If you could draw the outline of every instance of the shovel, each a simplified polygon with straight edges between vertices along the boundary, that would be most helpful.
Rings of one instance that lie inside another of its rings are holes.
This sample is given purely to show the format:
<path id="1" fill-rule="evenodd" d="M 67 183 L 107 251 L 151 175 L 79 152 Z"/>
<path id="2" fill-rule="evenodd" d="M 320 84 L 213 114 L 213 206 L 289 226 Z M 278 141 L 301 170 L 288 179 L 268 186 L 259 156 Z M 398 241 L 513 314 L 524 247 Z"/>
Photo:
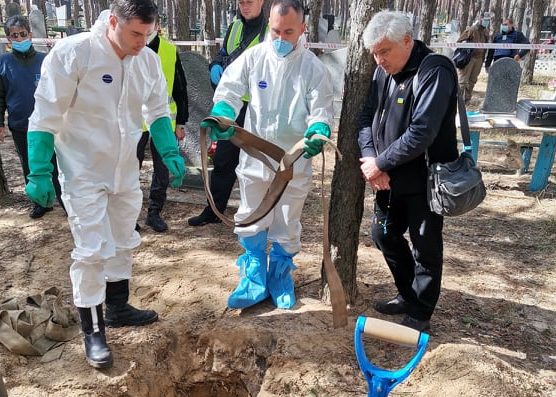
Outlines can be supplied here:
<path id="1" fill-rule="evenodd" d="M 423 356 L 429 340 L 429 335 L 401 325 L 378 319 L 359 316 L 356 324 L 354 336 L 355 348 L 356 356 L 361 370 L 366 378 L 369 388 L 368 397 L 387 397 L 393 388 L 407 378 L 416 367 Z M 377 339 L 402 346 L 413 347 L 417 347 L 417 351 L 412 358 L 403 368 L 393 371 L 380 368 L 372 364 L 367 358 L 362 341 L 363 333 Z"/>

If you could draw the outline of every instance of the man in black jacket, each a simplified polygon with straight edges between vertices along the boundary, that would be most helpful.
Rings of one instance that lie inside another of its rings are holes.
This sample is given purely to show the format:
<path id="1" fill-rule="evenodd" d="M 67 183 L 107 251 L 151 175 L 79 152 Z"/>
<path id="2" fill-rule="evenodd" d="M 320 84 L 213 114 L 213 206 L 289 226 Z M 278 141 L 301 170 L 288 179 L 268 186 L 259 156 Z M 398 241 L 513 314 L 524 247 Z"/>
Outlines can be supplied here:
<path id="1" fill-rule="evenodd" d="M 371 51 L 377 64 L 368 99 L 360 118 L 359 144 L 361 151 L 361 169 L 364 178 L 376 192 L 374 214 L 371 231 L 374 242 L 382 252 L 393 275 L 399 295 L 386 302 L 378 302 L 374 309 L 385 314 L 407 314 L 401 324 L 420 330 L 430 328 L 429 322 L 440 294 L 443 247 L 442 237 L 443 217 L 431 212 L 428 206 L 426 187 L 427 179 L 426 152 L 430 162 L 446 162 L 454 160 L 458 157 L 455 120 L 457 104 L 457 75 L 450 59 L 440 56 L 427 56 L 432 52 L 425 44 L 412 38 L 412 26 L 407 16 L 398 12 L 383 11 L 375 15 L 366 28 L 363 35 L 365 47 Z M 413 80 L 418 71 L 417 90 L 413 93 Z M 408 229 L 412 248 L 403 235 Z"/>
<path id="2" fill-rule="evenodd" d="M 247 49 L 263 41 L 267 30 L 268 21 L 262 10 L 264 0 L 240 0 L 239 4 L 240 16 L 229 27 L 224 38 L 223 45 L 218 54 L 209 66 L 210 79 L 212 87 L 216 87 L 225 68 Z M 211 175 L 210 188 L 216 206 L 221 213 L 225 210 L 236 179 L 235 170 L 238 164 L 240 149 L 228 140 L 220 140 L 217 145 L 216 151 L 213 157 L 213 163 L 214 167 Z M 202 226 L 209 223 L 217 223 L 221 220 L 216 216 L 208 204 L 203 210 L 200 215 L 189 218 L 187 223 L 191 226 Z M 249 98 L 243 97 L 244 105 L 235 121 L 238 125 L 243 126 Z"/>

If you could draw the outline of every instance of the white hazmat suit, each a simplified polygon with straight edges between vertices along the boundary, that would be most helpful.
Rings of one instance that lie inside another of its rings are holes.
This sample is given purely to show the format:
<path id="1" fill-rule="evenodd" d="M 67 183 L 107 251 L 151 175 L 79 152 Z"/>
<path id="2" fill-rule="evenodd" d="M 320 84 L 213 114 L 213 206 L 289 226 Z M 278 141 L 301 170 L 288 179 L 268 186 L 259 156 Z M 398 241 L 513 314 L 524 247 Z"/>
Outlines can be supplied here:
<path id="1" fill-rule="evenodd" d="M 247 93 L 250 97 L 245 120 L 245 129 L 287 150 L 303 137 L 309 125 L 320 121 L 331 127 L 333 116 L 333 91 L 330 77 L 326 68 L 314 54 L 303 47 L 301 38 L 293 51 L 285 57 L 277 56 L 269 36 L 266 41 L 247 50 L 226 69 L 215 92 L 214 103 L 224 101 L 232 107 L 237 115 L 243 104 L 240 97 Z M 303 205 L 311 185 L 311 161 L 302 157 L 294 164 L 294 176 L 275 208 L 263 219 L 251 226 L 234 228 L 240 238 L 254 235 L 262 231 L 268 230 L 268 240 L 279 243 L 288 253 L 297 253 L 301 247 L 300 241 L 301 227 L 300 219 Z M 235 220 L 245 219 L 261 202 L 275 174 L 258 160 L 241 151 L 238 167 L 236 169 L 240 188 L 241 202 Z"/>
<path id="2" fill-rule="evenodd" d="M 90 32 L 75 35 L 57 43 L 44 60 L 41 79 L 35 94 L 35 109 L 29 121 L 29 130 L 50 132 L 54 135 L 55 150 L 58 157 L 62 195 L 75 245 L 71 255 L 73 260 L 70 273 L 76 307 L 93 307 L 102 303 L 105 298 L 106 281 L 113 282 L 131 279 L 132 249 L 140 245 L 140 236 L 134 229 L 141 208 L 142 198 L 139 181 L 139 166 L 137 158 L 137 145 L 142 133 L 142 119 L 149 124 L 162 117 L 169 117 L 166 84 L 157 54 L 145 47 L 137 56 L 126 56 L 123 60 L 119 58 L 107 38 L 107 13 L 103 13 Z"/>

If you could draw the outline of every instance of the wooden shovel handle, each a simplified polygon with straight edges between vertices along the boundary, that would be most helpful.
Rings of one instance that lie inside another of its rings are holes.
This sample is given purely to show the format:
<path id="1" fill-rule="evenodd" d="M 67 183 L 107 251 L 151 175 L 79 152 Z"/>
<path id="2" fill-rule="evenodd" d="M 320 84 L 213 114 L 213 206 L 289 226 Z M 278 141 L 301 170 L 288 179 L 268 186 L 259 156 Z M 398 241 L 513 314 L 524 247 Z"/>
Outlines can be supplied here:
<path id="1" fill-rule="evenodd" d="M 417 346 L 419 341 L 420 332 L 411 328 L 398 324 L 379 319 L 368 317 L 370 318 L 366 318 L 364 329 L 364 334 L 368 335 L 380 340 L 399 345 L 411 347 Z"/>

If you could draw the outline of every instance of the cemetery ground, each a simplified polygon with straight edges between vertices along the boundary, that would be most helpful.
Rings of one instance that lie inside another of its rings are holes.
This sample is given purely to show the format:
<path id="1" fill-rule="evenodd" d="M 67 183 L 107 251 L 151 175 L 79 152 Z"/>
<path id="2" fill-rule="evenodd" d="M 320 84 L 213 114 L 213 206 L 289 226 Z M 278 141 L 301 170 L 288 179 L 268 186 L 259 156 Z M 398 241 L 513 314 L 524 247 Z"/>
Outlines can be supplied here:
<path id="1" fill-rule="evenodd" d="M 368 388 L 356 363 L 353 342 L 353 328 L 358 314 L 400 321 L 400 317 L 383 317 L 372 309 L 373 302 L 396 294 L 388 269 L 368 235 L 372 194 L 367 194 L 359 248 L 357 302 L 351 307 L 348 328 L 335 330 L 332 326 L 331 307 L 319 301 L 322 225 L 317 176 L 303 215 L 302 251 L 296 258 L 297 269 L 294 273 L 298 303 L 292 311 L 277 310 L 268 301 L 242 312 L 226 310 L 226 299 L 239 280 L 235 259 L 242 252 L 231 229 L 222 224 L 194 228 L 187 226 L 187 218 L 199 213 L 205 204 L 203 191 L 189 189 L 171 190 L 163 215 L 171 227 L 167 234 L 156 234 L 144 226 L 145 208 L 140 215 L 143 243 L 135 253 L 131 304 L 157 310 L 161 320 L 147 327 L 108 329 L 108 340 L 115 356 L 113 369 L 98 371 L 86 365 L 81 335 L 65 344 L 61 358 L 42 364 L 40 357 L 16 356 L 0 345 L 0 366 L 10 397 L 123 396 L 364 396 Z M 411 377 L 392 391 L 391 396 L 454 396 L 525 397 L 556 396 L 556 179 L 553 172 L 547 189 L 536 193 L 527 192 L 530 175 L 517 176 L 512 170 L 484 166 L 484 175 L 489 193 L 484 203 L 469 215 L 445 220 L 445 264 L 441 297 L 432 322 L 431 340 L 425 356 Z M 72 240 L 65 217 L 59 206 L 38 221 L 27 217 L 31 207 L 24 194 L 20 168 L 10 136 L 0 146 L 4 166 L 13 194 L 0 205 L 0 300 L 36 294 L 53 285 L 61 289 L 66 304 L 71 302 L 69 271 Z M 407 363 L 413 350 L 365 339 L 368 357 L 380 367 L 395 368 Z M 142 187 L 147 198 L 152 165 L 148 161 L 141 175 Z M 504 163 L 506 153 L 491 153 L 491 163 Z M 328 166 L 325 177 L 330 181 L 333 165 Z M 321 170 L 317 159 L 314 170 Z"/>

